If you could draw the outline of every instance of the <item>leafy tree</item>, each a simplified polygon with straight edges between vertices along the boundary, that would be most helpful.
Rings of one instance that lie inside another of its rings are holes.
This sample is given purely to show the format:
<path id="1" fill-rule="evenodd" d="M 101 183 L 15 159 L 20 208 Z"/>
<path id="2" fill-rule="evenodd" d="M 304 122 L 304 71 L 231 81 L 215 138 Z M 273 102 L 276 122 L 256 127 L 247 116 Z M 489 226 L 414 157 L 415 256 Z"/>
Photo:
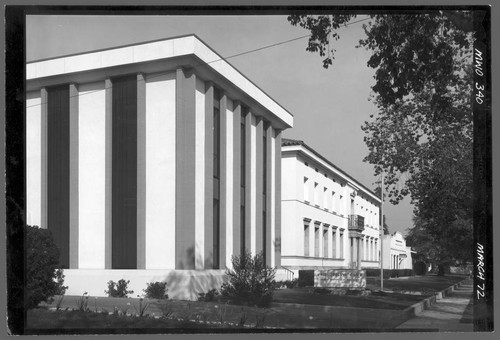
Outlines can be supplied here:
<path id="1" fill-rule="evenodd" d="M 383 225 L 384 235 L 388 235 L 390 234 L 389 227 L 387 223 L 387 217 L 384 213 L 383 218 Z M 379 185 L 374 191 L 377 197 L 381 197 L 381 188 Z M 385 199 L 385 194 L 384 197 Z M 380 219 L 379 222 L 380 224 Z"/>
<path id="2" fill-rule="evenodd" d="M 36 226 L 27 226 L 25 235 L 26 265 L 26 309 L 35 308 L 40 302 L 53 302 L 53 295 L 63 295 L 68 287 L 63 286 L 64 278 L 63 269 L 58 269 L 59 261 L 59 251 L 53 240 L 49 230 L 40 228 Z"/>
<path id="3" fill-rule="evenodd" d="M 366 37 L 359 42 L 359 46 L 373 51 L 367 65 L 376 70 L 373 100 L 379 112 L 362 126 L 369 152 L 364 160 L 375 166 L 375 176 L 384 173 L 385 190 L 391 203 L 396 204 L 409 195 L 415 207 L 414 214 L 418 222 L 410 232 L 410 237 L 415 247 L 428 252 L 428 256 L 440 266 L 440 272 L 444 272 L 444 267 L 454 261 L 465 261 L 471 258 L 470 244 L 472 225 L 472 105 L 471 100 L 472 86 L 472 13 L 463 11 L 418 11 L 402 15 L 371 14 L 369 24 L 364 26 Z M 324 68 L 332 64 L 334 50 L 330 46 L 330 39 L 338 39 L 337 28 L 348 23 L 356 16 L 340 15 L 325 16 L 295 15 L 288 18 L 293 25 L 299 25 L 311 31 L 307 49 L 327 57 L 323 62 Z"/>
<path id="4" fill-rule="evenodd" d="M 455 220 L 451 225 L 447 226 L 449 232 L 448 236 L 445 236 L 442 229 L 437 225 L 414 216 L 414 227 L 408 230 L 406 238 L 407 245 L 411 246 L 425 262 L 433 264 L 437 269 L 439 275 L 443 275 L 450 265 L 457 265 L 464 264 L 464 259 L 469 258 L 470 250 L 472 247 L 472 230 L 470 221 L 464 221 L 460 219 Z"/>

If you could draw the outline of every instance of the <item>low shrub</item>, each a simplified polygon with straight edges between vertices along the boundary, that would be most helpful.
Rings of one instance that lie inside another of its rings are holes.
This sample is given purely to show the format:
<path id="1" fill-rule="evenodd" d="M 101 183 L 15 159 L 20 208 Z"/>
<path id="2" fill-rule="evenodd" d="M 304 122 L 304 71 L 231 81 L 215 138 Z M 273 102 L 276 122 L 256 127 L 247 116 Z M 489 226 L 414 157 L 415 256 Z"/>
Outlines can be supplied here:
<path id="1" fill-rule="evenodd" d="M 25 238 L 26 260 L 26 275 L 25 287 L 26 295 L 26 308 L 29 309 L 36 307 L 39 303 L 44 302 L 52 303 L 55 295 L 64 295 L 67 288 L 64 284 L 64 275 L 62 269 L 58 269 L 59 263 L 59 251 L 49 230 L 40 228 L 36 226 L 26 226 Z"/>
<path id="2" fill-rule="evenodd" d="M 145 294 L 145 297 L 151 299 L 168 299 L 168 295 L 167 293 L 168 289 L 166 288 L 167 284 L 167 282 L 161 282 L 155 281 L 157 282 L 153 282 L 147 283 L 147 288 L 143 290 Z"/>
<path id="3" fill-rule="evenodd" d="M 226 270 L 228 281 L 221 286 L 221 295 L 229 298 L 232 302 L 237 304 L 254 305 L 261 307 L 266 307 L 272 302 L 273 294 L 275 287 L 275 283 L 274 279 L 276 270 L 267 266 L 264 262 L 262 252 L 252 257 L 251 252 L 246 252 L 239 256 L 232 256 L 232 270 Z"/>
<path id="4" fill-rule="evenodd" d="M 219 295 L 219 291 L 216 289 L 212 289 L 205 293 L 199 293 L 198 296 L 198 301 L 209 302 L 215 301 L 216 299 Z"/>
<path id="5" fill-rule="evenodd" d="M 427 272 L 427 265 L 423 262 L 421 261 L 419 261 L 414 264 L 414 270 L 416 275 L 425 275 Z"/>
<path id="6" fill-rule="evenodd" d="M 363 270 L 365 270 L 367 278 L 368 277 L 380 277 L 380 268 L 367 268 Z"/>
<path id="7" fill-rule="evenodd" d="M 276 281 L 276 288 L 287 288 L 289 289 L 294 288 L 298 286 L 298 280 L 296 277 L 295 279 L 289 280 L 280 281 Z"/>
<path id="8" fill-rule="evenodd" d="M 331 290 L 326 288 L 314 288 L 313 290 L 313 294 L 325 295 L 329 295 L 331 294 Z"/>
<path id="9" fill-rule="evenodd" d="M 85 312 L 89 312 L 88 303 L 89 296 L 87 292 L 86 292 L 82 294 L 82 296 L 76 299 L 75 300 L 76 305 L 76 309 Z"/>
<path id="10" fill-rule="evenodd" d="M 128 294 L 132 294 L 134 293 L 132 290 L 128 290 L 128 285 L 130 282 L 129 280 L 125 281 L 124 279 L 120 279 L 117 283 L 111 280 L 107 282 L 108 288 L 108 290 L 104 292 L 110 297 L 128 297 Z"/>
<path id="11" fill-rule="evenodd" d="M 395 278 L 401 277 L 414 276 L 415 274 L 413 270 L 411 269 L 384 269 L 383 271 L 384 279 Z M 368 269 L 365 269 L 367 278 L 368 277 L 380 277 L 380 269 L 377 269 L 372 268 Z"/>
<path id="12" fill-rule="evenodd" d="M 298 285 L 298 287 L 301 287 L 314 286 L 314 270 L 299 270 Z"/>

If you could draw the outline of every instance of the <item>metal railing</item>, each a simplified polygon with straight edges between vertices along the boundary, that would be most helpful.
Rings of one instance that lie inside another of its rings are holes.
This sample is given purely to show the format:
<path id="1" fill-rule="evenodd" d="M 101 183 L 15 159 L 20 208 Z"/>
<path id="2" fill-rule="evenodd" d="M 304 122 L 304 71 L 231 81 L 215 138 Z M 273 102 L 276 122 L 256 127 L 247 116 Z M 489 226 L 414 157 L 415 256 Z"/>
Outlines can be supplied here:
<path id="1" fill-rule="evenodd" d="M 364 217 L 360 215 L 349 215 L 349 229 L 364 229 Z"/>

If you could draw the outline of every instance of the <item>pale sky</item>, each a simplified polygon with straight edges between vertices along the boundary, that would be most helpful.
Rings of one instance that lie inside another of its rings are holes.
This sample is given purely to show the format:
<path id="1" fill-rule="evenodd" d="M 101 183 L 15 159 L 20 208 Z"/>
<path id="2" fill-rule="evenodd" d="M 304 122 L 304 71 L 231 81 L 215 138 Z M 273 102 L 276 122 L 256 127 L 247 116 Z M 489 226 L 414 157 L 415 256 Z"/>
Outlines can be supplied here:
<path id="1" fill-rule="evenodd" d="M 374 80 L 374 71 L 366 65 L 371 52 L 355 47 L 364 35 L 362 27 L 365 21 L 339 29 L 340 39 L 334 42 L 336 53 L 333 65 L 328 69 L 322 68 L 322 58 L 317 54 L 305 51 L 307 38 L 227 59 L 235 67 L 286 109 L 294 115 L 294 127 L 283 132 L 285 138 L 300 139 L 364 185 L 373 190 L 375 180 L 373 166 L 362 161 L 369 152 L 363 140 L 364 134 L 361 127 L 371 114 L 377 113 L 375 106 L 368 100 Z M 290 25 L 284 16 L 94 16 L 59 15 L 55 16 L 26 16 L 26 60 L 30 61 L 164 38 L 194 33 L 224 58 L 306 35 L 307 31 Z M 412 226 L 412 207 L 407 199 L 396 206 L 385 202 L 384 211 L 391 232 L 398 231 L 406 235 L 406 229 Z M 360 15 L 353 21 L 366 18 Z"/>

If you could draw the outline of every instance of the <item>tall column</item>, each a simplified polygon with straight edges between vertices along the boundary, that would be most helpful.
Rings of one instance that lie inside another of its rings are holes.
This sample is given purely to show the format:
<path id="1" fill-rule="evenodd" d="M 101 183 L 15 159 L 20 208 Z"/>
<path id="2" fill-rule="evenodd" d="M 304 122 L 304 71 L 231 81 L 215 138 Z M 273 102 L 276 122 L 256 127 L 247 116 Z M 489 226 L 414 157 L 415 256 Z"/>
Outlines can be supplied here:
<path id="1" fill-rule="evenodd" d="M 244 155 L 241 155 L 241 113 L 242 109 L 240 101 L 234 101 L 233 104 L 233 174 L 233 186 L 232 184 L 233 192 L 233 214 L 232 227 L 233 236 L 232 245 L 232 255 L 240 255 L 241 251 L 240 241 L 241 242 L 241 198 L 241 157 Z"/>
<path id="2" fill-rule="evenodd" d="M 105 269 L 112 269 L 112 83 L 111 79 L 106 79 L 105 82 Z"/>
<path id="3" fill-rule="evenodd" d="M 256 234 L 255 235 L 255 240 L 256 248 L 255 253 L 257 254 L 263 251 L 263 160 L 263 128 L 264 122 L 261 117 L 257 117 L 256 124 L 256 140 L 255 144 L 256 146 L 256 158 L 255 162 L 256 170 L 256 188 L 255 186 L 256 194 L 256 199 L 255 216 L 256 220 L 255 227 Z"/>
<path id="4" fill-rule="evenodd" d="M 195 213 L 195 173 L 195 91 L 196 79 L 195 75 L 191 70 L 177 69 L 176 74 L 176 231 L 175 235 L 176 243 L 176 269 L 195 269 Z"/>
<path id="5" fill-rule="evenodd" d="M 229 138 L 231 138 L 230 133 L 232 126 L 230 127 L 228 123 L 229 118 L 228 109 L 230 104 L 226 94 L 221 92 L 220 107 L 220 229 L 219 248 L 220 268 L 225 270 L 227 262 L 226 254 L 227 248 L 227 237 L 228 229 L 231 225 L 232 220 L 231 216 L 232 208 L 228 209 L 231 204 L 231 198 L 228 192 L 233 183 L 228 167 L 233 165 L 228 163 L 228 158 L 232 158 L 228 150 Z"/>
<path id="6" fill-rule="evenodd" d="M 252 242 L 251 240 L 252 236 L 252 212 L 254 203 L 252 199 L 252 185 L 254 185 L 254 179 L 252 173 L 252 151 L 255 147 L 252 143 L 252 113 L 248 112 L 245 118 L 246 139 L 245 156 L 246 154 L 245 167 L 246 176 L 245 191 L 245 247 L 247 252 L 249 252 L 253 249 L 251 248 Z"/>
<path id="7" fill-rule="evenodd" d="M 267 128 L 264 132 L 266 137 L 266 159 L 263 161 L 266 162 L 266 189 L 265 187 L 266 195 L 266 201 L 263 203 L 265 204 L 266 216 L 265 240 L 264 244 L 266 255 L 266 265 L 273 266 L 272 255 L 273 249 L 273 233 L 272 231 L 273 227 L 273 223 L 272 218 L 274 209 L 272 196 L 274 191 L 272 187 L 273 184 L 272 179 L 272 174 L 275 170 L 273 166 L 273 162 L 272 127 L 270 123 Z"/>
<path id="8" fill-rule="evenodd" d="M 46 88 L 42 88 L 41 91 L 41 223 L 40 227 L 46 229 L 48 228 L 48 210 L 47 206 L 48 196 L 47 180 L 48 162 L 48 120 L 48 94 Z"/>
<path id="9" fill-rule="evenodd" d="M 281 267 L 281 130 L 274 130 L 274 162 L 275 166 L 273 170 L 273 173 L 275 177 L 274 183 L 274 214 L 275 218 L 274 225 L 274 238 L 272 241 L 275 245 L 274 250 L 275 254 L 274 259 L 274 263 L 275 267 Z"/>
<path id="10" fill-rule="evenodd" d="M 214 88 L 212 82 L 207 82 L 205 85 L 205 210 L 204 253 L 204 269 L 213 269 L 213 192 L 214 188 L 213 167 L 213 122 Z"/>
<path id="11" fill-rule="evenodd" d="M 146 85 L 144 75 L 139 73 L 137 76 L 137 269 L 146 269 Z"/>
<path id="12" fill-rule="evenodd" d="M 70 159 L 69 184 L 69 201 L 69 221 L 70 225 L 69 240 L 69 268 L 74 269 L 79 268 L 79 261 L 78 257 L 79 251 L 79 201 L 78 197 L 79 173 L 79 149 L 78 145 L 79 135 L 79 126 L 78 122 L 79 118 L 79 99 L 78 89 L 75 84 L 70 84 L 69 87 L 69 131 L 69 155 Z"/>

